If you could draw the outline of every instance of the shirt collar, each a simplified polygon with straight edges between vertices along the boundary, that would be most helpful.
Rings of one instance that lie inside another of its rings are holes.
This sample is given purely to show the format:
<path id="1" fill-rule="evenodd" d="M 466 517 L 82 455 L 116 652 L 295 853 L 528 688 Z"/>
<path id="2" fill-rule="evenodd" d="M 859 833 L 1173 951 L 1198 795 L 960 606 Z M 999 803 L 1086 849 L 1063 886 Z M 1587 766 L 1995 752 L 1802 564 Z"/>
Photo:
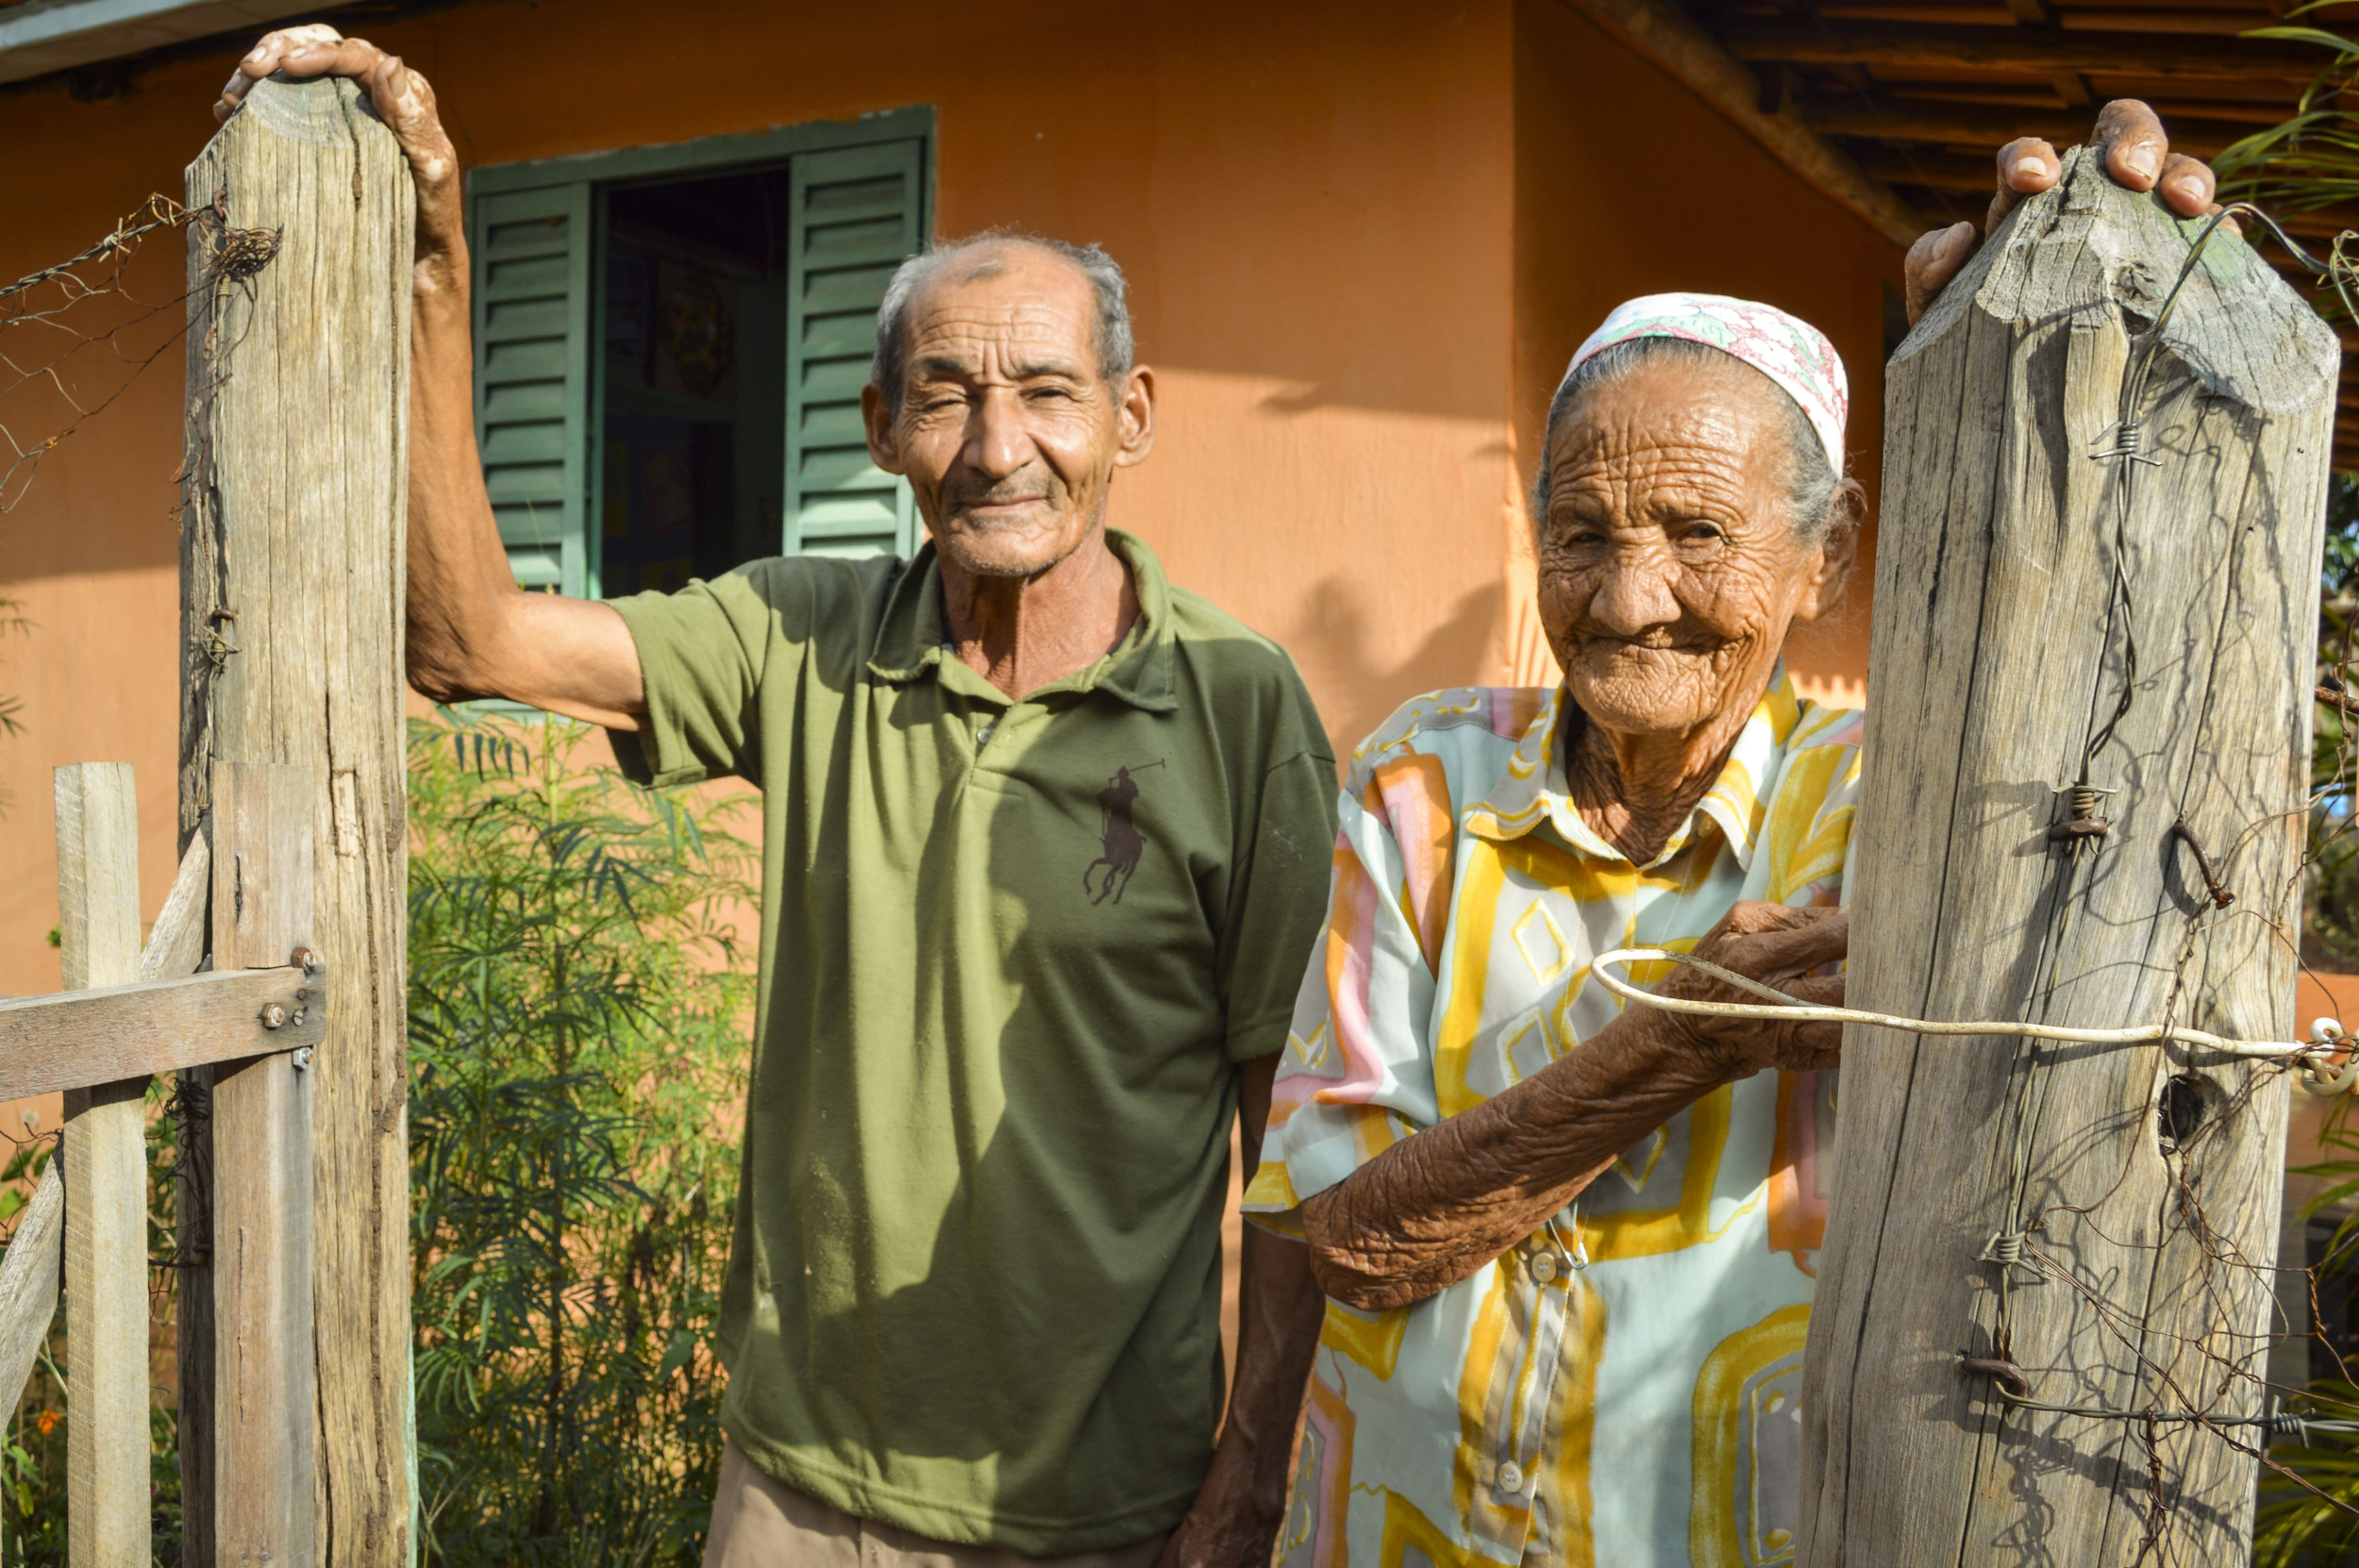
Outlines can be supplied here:
<path id="1" fill-rule="evenodd" d="M 1110 526 L 1105 535 L 1109 547 L 1128 566 L 1140 607 L 1139 618 L 1116 647 L 1079 673 L 1041 689 L 1042 692 L 1102 691 L 1146 711 L 1168 711 L 1178 706 L 1173 691 L 1173 622 L 1170 589 L 1155 554 L 1137 537 Z M 912 682 L 931 674 L 966 690 L 973 672 L 954 659 L 949 644 L 937 548 L 929 539 L 901 574 L 890 596 L 872 647 L 868 667 L 878 677 L 895 682 Z M 1001 701 L 1005 697 L 984 685 L 983 692 Z"/>
<path id="2" fill-rule="evenodd" d="M 1566 726 L 1585 720 L 1561 684 L 1544 711 L 1520 739 L 1497 784 L 1465 816 L 1465 830 L 1500 842 L 1524 836 L 1545 821 L 1576 851 L 1594 858 L 1628 863 L 1628 858 L 1590 827 L 1572 800 L 1563 762 L 1562 735 Z M 1799 719 L 1799 703 L 1782 659 L 1712 787 L 1644 870 L 1662 865 L 1691 844 L 1704 818 L 1718 826 L 1739 866 L 1748 870 L 1766 809 L 1760 795 L 1781 765 L 1783 744 Z"/>

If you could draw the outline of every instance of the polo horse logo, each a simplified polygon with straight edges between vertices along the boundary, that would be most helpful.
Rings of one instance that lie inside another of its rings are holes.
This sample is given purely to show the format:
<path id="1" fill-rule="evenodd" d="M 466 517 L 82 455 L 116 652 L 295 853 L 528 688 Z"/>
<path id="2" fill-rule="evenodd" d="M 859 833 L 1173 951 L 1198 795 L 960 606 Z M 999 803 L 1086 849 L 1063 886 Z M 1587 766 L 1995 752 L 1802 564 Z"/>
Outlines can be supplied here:
<path id="1" fill-rule="evenodd" d="M 1137 769 L 1122 766 L 1097 796 L 1101 809 L 1102 854 L 1084 870 L 1083 884 L 1093 905 L 1119 904 L 1146 847 L 1133 818 L 1133 806 L 1141 792 L 1134 775 L 1165 765 L 1163 759 Z M 1102 880 L 1092 885 L 1100 866 L 1106 868 Z"/>

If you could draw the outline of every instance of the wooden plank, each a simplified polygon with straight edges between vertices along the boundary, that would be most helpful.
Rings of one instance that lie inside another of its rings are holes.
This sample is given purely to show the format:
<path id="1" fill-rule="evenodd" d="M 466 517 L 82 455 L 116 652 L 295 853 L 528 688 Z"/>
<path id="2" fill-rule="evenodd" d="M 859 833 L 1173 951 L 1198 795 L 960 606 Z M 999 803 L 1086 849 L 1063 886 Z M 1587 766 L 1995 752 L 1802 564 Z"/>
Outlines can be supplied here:
<path id="1" fill-rule="evenodd" d="M 339 1567 L 408 1568 L 410 1556 L 407 1089 L 404 945 L 407 917 L 402 642 L 412 182 L 396 145 L 351 82 L 260 83 L 187 172 L 192 201 L 223 199 L 229 226 L 277 233 L 276 256 L 249 276 L 221 275 L 217 248 L 191 244 L 190 448 L 196 470 L 181 531 L 185 663 L 180 755 L 183 841 L 205 821 L 213 761 L 282 761 L 306 769 L 313 831 L 316 938 L 334 993 L 327 1035 L 307 1081 L 314 1113 L 313 1225 L 322 1487 L 336 1502 L 318 1543 L 318 1561 Z"/>
<path id="2" fill-rule="evenodd" d="M 52 1325 L 59 1293 L 64 1209 L 63 1165 L 55 1156 L 10 1236 L 5 1259 L 0 1260 L 0 1408 L 14 1412 L 21 1403 L 25 1383 Z"/>
<path id="3" fill-rule="evenodd" d="M 214 1560 L 223 1564 L 314 1563 L 318 1559 L 316 1383 L 311 1269 L 313 1067 L 299 1055 L 275 1054 L 217 1066 L 210 1097 L 213 1166 L 211 1309 L 214 1329 L 212 1429 Z M 312 920 L 314 779 L 298 765 L 222 763 L 214 771 L 214 871 L 212 948 L 217 967 L 239 966 L 308 946 Z"/>
<path id="4" fill-rule="evenodd" d="M 1715 109 L 1764 145 L 1774 156 L 1897 244 L 1906 246 L 1932 225 L 1893 192 L 1861 171 L 1855 162 L 1798 119 L 1785 114 L 1763 112 L 1755 75 L 1670 0 L 1573 0 L 1581 10 L 1628 45 L 1681 80 Z"/>
<path id="5" fill-rule="evenodd" d="M 70 1177 L 65 1189 L 68 1436 L 67 1489 L 69 1561 L 76 1568 L 126 1568 L 151 1560 L 148 1506 L 149 1402 L 144 1075 L 75 1089 L 66 1095 L 62 1150 Z M 137 979 L 140 942 L 136 791 L 130 764 L 99 762 L 59 767 L 55 774 L 61 966 L 67 990 L 121 985 Z"/>
<path id="6" fill-rule="evenodd" d="M 139 979 L 145 980 L 173 979 L 193 974 L 204 957 L 209 903 L 210 860 L 209 841 L 201 832 L 189 841 L 163 906 L 155 922 L 141 955 Z"/>
<path id="7" fill-rule="evenodd" d="M 222 972 L 45 996 L 0 999 L 0 1101 L 148 1075 L 322 1043 L 326 1034 L 325 972 L 281 967 L 267 970 Z M 280 1022 L 274 1025 L 266 1014 L 274 1008 Z"/>
<path id="8" fill-rule="evenodd" d="M 1722 45 L 1740 61 L 1822 64 L 1855 64 L 1885 69 L 1949 71 L 1979 68 L 2018 71 L 2045 77 L 2059 70 L 2113 77 L 2129 76 L 2296 84 L 2309 81 L 2320 70 L 2321 51 L 2295 43 L 2154 33 L 2064 31 L 2034 33 L 2017 27 L 1746 18 L 1730 20 L 1715 29 Z"/>
<path id="9" fill-rule="evenodd" d="M 2059 188 L 2022 206 L 1902 344 L 1887 372 L 1886 455 L 1860 814 L 1852 852 L 1851 1005 L 1926 1018 L 2033 1018 L 2067 1026 L 2178 1021 L 2241 1040 L 2295 1039 L 2293 970 L 2309 747 L 2316 598 L 2337 350 L 2330 329 L 2241 243 L 2216 240 L 2168 320 L 2143 414 L 2143 455 L 2125 524 L 2111 449 L 2132 325 L 2150 323 L 2187 253 L 2183 230 L 2074 149 Z M 1799 1563 L 2246 1561 L 2255 1467 L 2219 1433 L 2168 1426 L 2151 1453 L 2138 1422 L 2012 1410 L 1958 1355 L 2002 1356 L 2027 1370 L 2033 1399 L 2118 1412 L 2160 1406 L 2245 1419 L 2260 1414 L 2288 1087 L 2263 1066 L 2165 1051 L 1916 1039 L 1853 1027 L 1845 1039 L 1841 1143 L 1807 1350 Z M 2047 834 L 2122 689 L 2122 627 L 2136 637 L 2134 702 L 2089 763 L 2113 826 L 2096 849 L 2066 854 Z M 2028 1240 L 2077 1285 L 1982 1258 L 1993 1238 L 2035 1227 Z M 2215 909 L 2173 825 L 2195 827 L 2237 899 Z M 2167 1107 L 2191 1093 L 2211 1123 L 2201 1139 L 2167 1138 Z M 2155 1494 L 2164 1497 L 2167 1543 L 2140 1553 Z M 2128 615 L 2107 629 L 2116 565 L 2131 584 Z"/>

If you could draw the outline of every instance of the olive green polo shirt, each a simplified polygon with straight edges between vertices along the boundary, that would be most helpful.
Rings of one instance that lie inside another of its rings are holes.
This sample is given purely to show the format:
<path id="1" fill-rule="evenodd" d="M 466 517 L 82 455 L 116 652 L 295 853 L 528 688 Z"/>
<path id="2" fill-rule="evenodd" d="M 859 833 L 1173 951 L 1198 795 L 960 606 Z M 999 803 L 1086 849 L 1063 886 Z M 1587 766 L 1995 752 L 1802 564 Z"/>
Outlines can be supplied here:
<path id="1" fill-rule="evenodd" d="M 771 559 L 680 592 L 616 601 L 639 648 L 649 704 L 645 731 L 615 746 L 627 772 L 663 785 L 738 774 L 764 792 L 761 983 L 739 1200 L 722 1317 L 726 1432 L 758 1467 L 840 1508 L 938 1538 L 1047 1556 L 1127 1544 L 1175 1526 L 1202 1481 L 1222 1401 L 1219 1230 L 1239 1061 L 1278 1052 L 1324 911 L 1334 828 L 1335 767 L 1315 710 L 1288 655 L 1196 596 L 1172 588 L 1142 542 L 1108 533 L 1131 573 L 1143 613 L 1119 647 L 1084 671 L 1011 702 L 950 652 L 932 546 L 914 559 Z"/>

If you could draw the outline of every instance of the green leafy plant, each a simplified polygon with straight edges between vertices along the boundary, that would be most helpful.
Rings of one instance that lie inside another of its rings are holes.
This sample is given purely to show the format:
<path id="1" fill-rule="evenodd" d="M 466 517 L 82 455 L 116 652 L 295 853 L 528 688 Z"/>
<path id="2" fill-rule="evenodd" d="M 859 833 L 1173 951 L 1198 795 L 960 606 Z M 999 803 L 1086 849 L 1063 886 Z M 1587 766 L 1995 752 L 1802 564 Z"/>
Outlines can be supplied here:
<path id="1" fill-rule="evenodd" d="M 425 1560 L 431 1564 L 694 1564 L 718 1469 L 720 1375 L 712 1344 L 735 1183 L 753 982 L 732 922 L 750 908 L 752 853 L 728 830 L 748 797 L 674 794 L 639 789 L 588 759 L 595 732 L 557 719 L 527 724 L 448 718 L 413 722 L 410 737 L 410 1141 L 416 1394 Z"/>

